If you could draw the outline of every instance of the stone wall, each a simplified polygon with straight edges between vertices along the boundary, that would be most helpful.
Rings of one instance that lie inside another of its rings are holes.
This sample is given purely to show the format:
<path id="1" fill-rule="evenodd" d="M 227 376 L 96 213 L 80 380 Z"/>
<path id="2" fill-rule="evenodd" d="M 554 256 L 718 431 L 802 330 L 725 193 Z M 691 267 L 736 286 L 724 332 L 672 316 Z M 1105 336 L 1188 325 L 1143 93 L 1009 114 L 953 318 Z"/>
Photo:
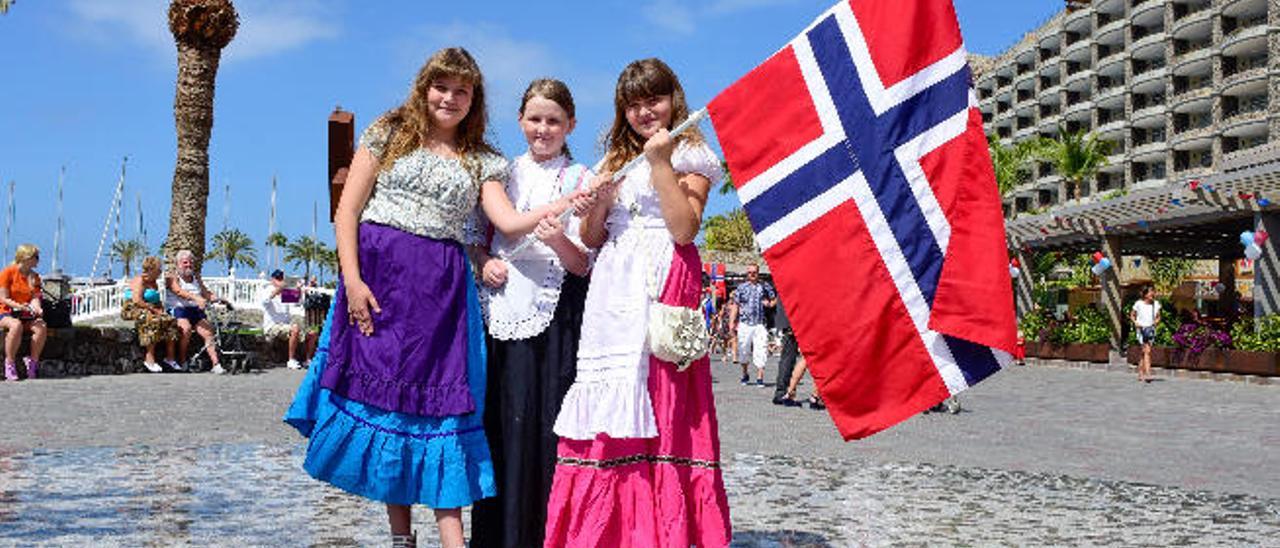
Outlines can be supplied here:
<path id="1" fill-rule="evenodd" d="M 50 378 L 96 375 L 114 375 L 146 371 L 142 365 L 144 353 L 138 344 L 133 328 L 111 327 L 78 327 L 51 329 L 41 361 L 40 376 Z M 255 355 L 254 366 L 258 368 L 281 366 L 287 356 L 287 342 L 282 339 L 270 341 L 254 338 L 250 346 Z M 190 352 L 194 353 L 204 343 L 200 337 L 193 333 Z M 29 336 L 25 336 L 19 355 L 27 355 L 29 346 Z M 25 375 L 25 370 L 20 363 L 18 369 L 21 375 Z M 158 356 L 163 356 L 163 347 L 157 349 Z M 303 347 L 300 340 L 299 351 L 301 356 Z"/>

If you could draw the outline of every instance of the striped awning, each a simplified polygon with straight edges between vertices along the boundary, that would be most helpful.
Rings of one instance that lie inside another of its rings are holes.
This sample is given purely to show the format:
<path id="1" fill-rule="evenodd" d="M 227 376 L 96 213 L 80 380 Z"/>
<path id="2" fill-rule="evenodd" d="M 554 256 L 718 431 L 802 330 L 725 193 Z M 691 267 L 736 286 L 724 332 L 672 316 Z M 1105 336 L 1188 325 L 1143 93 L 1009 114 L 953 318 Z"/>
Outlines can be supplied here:
<path id="1" fill-rule="evenodd" d="M 1209 252 L 1188 253 L 1185 240 L 1174 235 L 1195 238 L 1197 231 L 1204 231 L 1207 239 L 1221 240 L 1225 231 L 1240 226 L 1250 226 L 1255 212 L 1280 210 L 1280 161 L 1274 159 L 1225 172 L 1153 188 L 1136 190 L 1113 199 L 1063 207 L 1033 216 L 1021 216 L 1005 224 L 1010 246 L 1020 249 L 1096 247 L 1100 237 L 1111 235 L 1141 235 L 1143 240 L 1152 241 L 1152 236 L 1170 234 L 1168 244 L 1170 254 L 1205 255 Z M 1212 253 L 1205 257 L 1218 257 L 1223 253 Z M 1228 243 L 1235 237 L 1226 233 Z"/>

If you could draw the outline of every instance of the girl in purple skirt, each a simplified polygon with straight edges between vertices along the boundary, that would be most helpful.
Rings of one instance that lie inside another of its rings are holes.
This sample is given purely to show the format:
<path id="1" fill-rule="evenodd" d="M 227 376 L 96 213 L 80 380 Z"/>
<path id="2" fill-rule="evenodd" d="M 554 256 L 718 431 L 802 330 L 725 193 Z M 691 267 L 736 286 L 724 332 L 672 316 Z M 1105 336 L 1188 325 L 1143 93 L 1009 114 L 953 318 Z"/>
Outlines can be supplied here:
<path id="1" fill-rule="evenodd" d="M 465 244 L 484 242 L 475 212 L 482 183 L 506 181 L 507 163 L 485 140 L 486 119 L 484 78 L 471 55 L 460 47 L 437 51 L 418 73 L 407 101 L 376 120 L 361 136 L 334 220 L 341 275 L 337 296 L 322 337 L 325 344 L 312 363 L 285 420 L 310 439 L 303 467 L 314 477 L 357 495 L 386 503 L 394 546 L 414 546 L 409 505 L 423 504 L 434 509 L 441 543 L 446 548 L 465 546 L 460 508 L 496 493 L 493 470 L 482 421 L 485 392 L 485 357 L 483 325 Z"/>

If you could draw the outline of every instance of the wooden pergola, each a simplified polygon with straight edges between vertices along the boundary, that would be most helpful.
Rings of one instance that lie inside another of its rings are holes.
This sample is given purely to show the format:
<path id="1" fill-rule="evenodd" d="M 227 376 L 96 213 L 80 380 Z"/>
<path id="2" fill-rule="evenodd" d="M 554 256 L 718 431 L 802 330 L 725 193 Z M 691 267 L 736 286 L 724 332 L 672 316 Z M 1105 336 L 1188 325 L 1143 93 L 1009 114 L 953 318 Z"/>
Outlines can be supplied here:
<path id="1" fill-rule="evenodd" d="M 1005 223 L 1009 246 L 1024 265 L 1032 254 L 1046 252 L 1089 253 L 1101 250 L 1115 265 L 1101 276 L 1103 302 L 1111 319 L 1113 349 L 1121 349 L 1121 327 L 1126 320 L 1121 305 L 1120 269 L 1126 268 L 1122 256 L 1169 257 L 1219 260 L 1221 278 L 1228 289 L 1221 297 L 1231 304 L 1236 301 L 1233 263 L 1244 255 L 1239 239 L 1241 232 L 1261 229 L 1280 236 L 1280 147 L 1269 145 L 1235 154 L 1222 162 L 1225 168 L 1215 174 L 1134 191 L 1113 199 L 1065 206 L 1043 214 L 1019 217 Z M 1257 314 L 1280 314 L 1279 267 L 1274 240 L 1268 239 L 1263 246 L 1264 252 L 1255 265 L 1254 301 Z M 1032 308 L 1030 275 L 1018 278 L 1016 299 L 1020 315 Z"/>

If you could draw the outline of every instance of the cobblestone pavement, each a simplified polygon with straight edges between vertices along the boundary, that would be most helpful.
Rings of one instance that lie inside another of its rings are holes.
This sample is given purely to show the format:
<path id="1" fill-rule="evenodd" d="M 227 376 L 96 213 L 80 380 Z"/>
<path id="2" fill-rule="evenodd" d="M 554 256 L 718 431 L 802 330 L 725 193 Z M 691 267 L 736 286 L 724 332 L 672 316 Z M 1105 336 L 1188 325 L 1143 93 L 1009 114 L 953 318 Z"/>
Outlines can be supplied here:
<path id="1" fill-rule="evenodd" d="M 957 415 L 923 415 L 867 440 L 844 444 L 823 412 L 769 405 L 772 390 L 739 385 L 734 367 L 715 365 L 725 469 L 737 546 L 964 545 L 1191 545 L 1280 546 L 1280 391 L 1278 387 L 1179 379 L 1141 385 L 1124 373 L 1036 367 L 1010 369 L 961 396 L 965 411 Z M 385 519 L 380 507 L 326 487 L 299 470 L 301 440 L 278 419 L 302 373 L 276 369 L 263 374 L 228 377 L 204 375 L 134 375 L 0 384 L 8 419 L 0 429 L 0 545 L 183 546 L 306 546 L 380 545 L 385 539 Z M 419 509 L 418 523 L 430 523 L 426 511 Z"/>

